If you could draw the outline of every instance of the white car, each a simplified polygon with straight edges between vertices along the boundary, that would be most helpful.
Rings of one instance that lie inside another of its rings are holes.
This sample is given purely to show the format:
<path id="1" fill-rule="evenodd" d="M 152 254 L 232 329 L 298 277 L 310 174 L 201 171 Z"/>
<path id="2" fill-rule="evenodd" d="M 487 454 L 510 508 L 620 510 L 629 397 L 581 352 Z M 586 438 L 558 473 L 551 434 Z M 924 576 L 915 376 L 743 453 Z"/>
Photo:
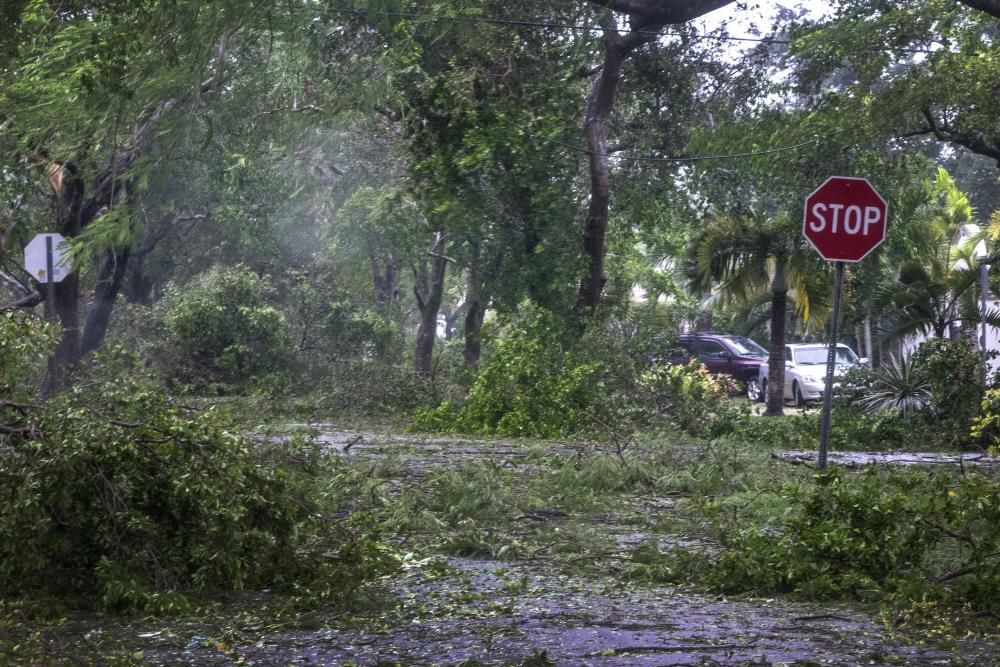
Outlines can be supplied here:
<path id="1" fill-rule="evenodd" d="M 792 344 L 785 347 L 784 399 L 793 401 L 796 407 L 801 407 L 810 402 L 822 399 L 825 386 L 826 366 L 829 346 L 825 344 Z M 851 368 L 865 363 L 866 359 L 860 359 L 851 348 L 839 343 L 836 347 L 835 377 L 841 376 Z M 760 388 L 759 400 L 767 400 L 768 364 L 760 365 L 758 379 Z"/>

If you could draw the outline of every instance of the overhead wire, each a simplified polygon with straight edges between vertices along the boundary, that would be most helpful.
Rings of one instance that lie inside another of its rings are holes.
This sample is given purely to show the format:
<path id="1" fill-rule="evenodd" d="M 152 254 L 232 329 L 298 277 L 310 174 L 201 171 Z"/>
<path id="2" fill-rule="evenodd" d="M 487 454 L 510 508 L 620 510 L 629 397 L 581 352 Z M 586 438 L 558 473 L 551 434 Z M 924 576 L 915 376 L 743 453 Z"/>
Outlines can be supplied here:
<path id="1" fill-rule="evenodd" d="M 478 23 L 519 27 L 528 27 L 569 30 L 585 32 L 603 32 L 602 26 L 523 20 L 525 19 L 507 19 L 496 17 L 434 14 L 413 12 L 373 11 L 355 8 L 331 8 L 332 12 L 368 16 L 372 15 L 406 19 Z M 649 30 L 621 27 L 615 30 L 620 33 L 629 33 L 667 37 L 682 37 L 694 40 L 707 40 L 775 44 L 791 44 L 791 40 L 767 37 L 763 38 L 705 34 L 701 35 L 694 35 L 684 32 L 661 30 Z"/>
<path id="2" fill-rule="evenodd" d="M 528 132 L 520 130 L 526 134 L 544 142 L 555 144 L 571 150 L 589 155 L 618 159 L 624 161 L 647 162 L 693 162 L 754 157 L 790 151 L 822 141 L 826 137 L 818 137 L 790 145 L 755 151 L 748 151 L 736 153 L 693 156 L 673 156 L 669 157 L 622 155 L 617 152 L 607 153 L 596 153 L 588 148 L 553 139 L 538 136 Z M 840 130 L 831 134 L 839 134 Z"/>

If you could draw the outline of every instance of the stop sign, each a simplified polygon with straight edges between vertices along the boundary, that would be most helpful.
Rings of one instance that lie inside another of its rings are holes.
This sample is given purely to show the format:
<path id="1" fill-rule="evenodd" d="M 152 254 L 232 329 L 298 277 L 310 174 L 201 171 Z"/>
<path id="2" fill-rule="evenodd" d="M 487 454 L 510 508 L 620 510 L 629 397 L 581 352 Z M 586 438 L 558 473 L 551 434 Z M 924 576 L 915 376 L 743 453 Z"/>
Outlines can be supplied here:
<path id="1" fill-rule="evenodd" d="M 866 178 L 832 176 L 808 196 L 806 200 L 803 229 L 804 236 L 821 256 L 828 261 L 859 262 L 884 241 L 886 233 L 888 207 L 886 202 Z"/>

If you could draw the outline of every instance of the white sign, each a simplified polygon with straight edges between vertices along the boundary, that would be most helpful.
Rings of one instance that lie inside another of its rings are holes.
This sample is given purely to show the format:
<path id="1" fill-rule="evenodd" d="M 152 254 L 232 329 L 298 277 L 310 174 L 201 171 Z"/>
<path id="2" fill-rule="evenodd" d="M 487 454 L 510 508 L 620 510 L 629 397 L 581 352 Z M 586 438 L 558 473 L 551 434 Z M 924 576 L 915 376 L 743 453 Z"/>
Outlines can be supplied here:
<path id="1" fill-rule="evenodd" d="M 26 246 L 24 252 L 24 266 L 27 272 L 40 282 L 45 283 L 50 279 L 47 274 L 46 239 L 51 237 L 53 271 L 52 282 L 60 282 L 67 277 L 72 270 L 68 245 L 62 235 L 57 233 L 43 233 L 35 236 Z"/>

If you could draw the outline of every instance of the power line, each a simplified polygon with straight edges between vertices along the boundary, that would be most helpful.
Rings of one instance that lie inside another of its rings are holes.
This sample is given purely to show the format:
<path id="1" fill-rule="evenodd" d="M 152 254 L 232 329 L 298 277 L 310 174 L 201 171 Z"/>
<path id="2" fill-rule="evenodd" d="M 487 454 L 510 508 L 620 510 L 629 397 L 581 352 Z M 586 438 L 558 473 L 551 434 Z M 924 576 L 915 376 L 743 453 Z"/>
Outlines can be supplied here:
<path id="1" fill-rule="evenodd" d="M 476 23 L 521 27 L 559 29 L 589 32 L 603 32 L 603 27 L 574 24 L 547 22 L 479 16 L 456 16 L 408 12 L 374 12 L 367 10 L 351 8 L 333 8 L 333 12 L 369 16 L 373 15 L 397 18 Z M 707 40 L 791 45 L 791 40 L 768 38 L 739 37 L 728 35 L 695 35 L 673 31 L 658 31 L 627 28 L 617 28 L 617 32 L 647 35 L 685 37 L 692 40 Z"/>
<path id="2" fill-rule="evenodd" d="M 663 157 L 643 156 L 623 156 L 617 153 L 594 153 L 590 149 L 553 139 L 532 135 L 539 140 L 561 146 L 571 150 L 589 155 L 596 155 L 601 157 L 614 158 L 625 161 L 658 162 L 692 162 L 753 157 L 789 151 L 817 143 L 823 138 L 815 138 L 791 145 L 758 151 L 751 151 L 738 153 L 694 156 Z"/>

